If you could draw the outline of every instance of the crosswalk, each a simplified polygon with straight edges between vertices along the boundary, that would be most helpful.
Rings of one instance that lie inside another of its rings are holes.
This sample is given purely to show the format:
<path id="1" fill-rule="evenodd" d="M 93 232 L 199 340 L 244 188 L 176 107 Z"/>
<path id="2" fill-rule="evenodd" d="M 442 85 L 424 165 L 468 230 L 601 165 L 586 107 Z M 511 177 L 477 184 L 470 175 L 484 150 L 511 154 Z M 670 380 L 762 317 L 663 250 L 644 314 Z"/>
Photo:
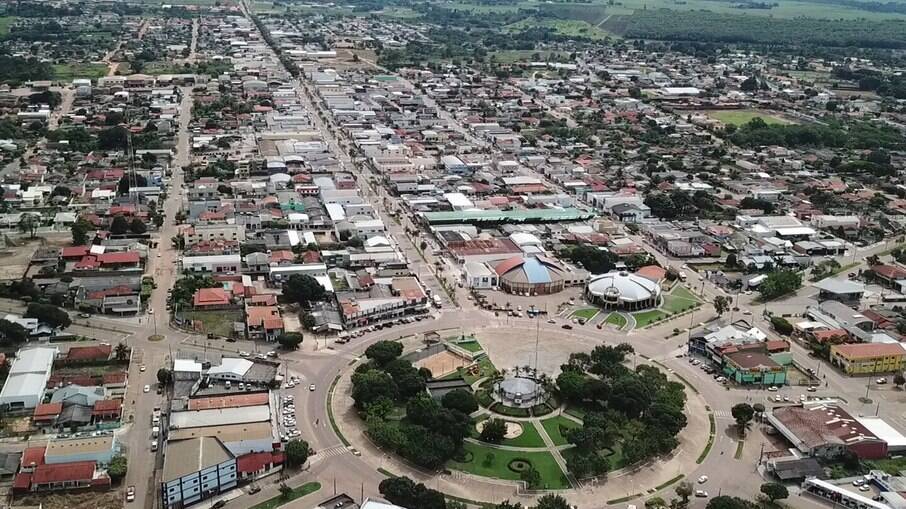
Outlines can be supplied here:
<path id="1" fill-rule="evenodd" d="M 731 419 L 733 418 L 731 412 L 727 410 L 717 410 L 713 412 L 716 419 L 717 418 L 724 418 Z"/>
<path id="2" fill-rule="evenodd" d="M 329 458 L 334 457 L 340 456 L 344 454 L 349 453 L 349 449 L 343 445 L 340 445 L 320 450 L 313 456 L 313 461 L 318 461 Z"/>

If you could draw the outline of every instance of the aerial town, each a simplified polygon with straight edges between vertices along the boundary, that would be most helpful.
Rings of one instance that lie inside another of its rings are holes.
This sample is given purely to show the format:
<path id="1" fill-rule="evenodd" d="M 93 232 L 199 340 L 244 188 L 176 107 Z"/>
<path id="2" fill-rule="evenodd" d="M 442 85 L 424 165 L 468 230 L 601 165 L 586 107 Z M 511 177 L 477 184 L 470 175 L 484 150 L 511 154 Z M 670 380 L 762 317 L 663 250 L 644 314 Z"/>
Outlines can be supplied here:
<path id="1" fill-rule="evenodd" d="M 0 508 L 85 509 L 404 509 L 795 508 L 906 509 L 906 59 L 906 4 L 863 2 L 637 2 L 539 2 L 524 0 L 356 0 L 348 4 L 250 0 L 21 1 L 0 6 Z"/>

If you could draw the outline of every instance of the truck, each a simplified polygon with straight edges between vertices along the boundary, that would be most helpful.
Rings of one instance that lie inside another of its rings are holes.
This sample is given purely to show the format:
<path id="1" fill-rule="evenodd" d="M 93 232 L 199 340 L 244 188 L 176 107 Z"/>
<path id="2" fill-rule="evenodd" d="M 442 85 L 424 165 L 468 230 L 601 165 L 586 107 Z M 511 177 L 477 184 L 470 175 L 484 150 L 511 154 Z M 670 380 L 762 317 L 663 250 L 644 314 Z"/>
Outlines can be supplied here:
<path id="1" fill-rule="evenodd" d="M 434 296 L 433 294 L 433 306 L 439 309 L 442 307 L 442 302 L 439 295 L 435 294 Z"/>

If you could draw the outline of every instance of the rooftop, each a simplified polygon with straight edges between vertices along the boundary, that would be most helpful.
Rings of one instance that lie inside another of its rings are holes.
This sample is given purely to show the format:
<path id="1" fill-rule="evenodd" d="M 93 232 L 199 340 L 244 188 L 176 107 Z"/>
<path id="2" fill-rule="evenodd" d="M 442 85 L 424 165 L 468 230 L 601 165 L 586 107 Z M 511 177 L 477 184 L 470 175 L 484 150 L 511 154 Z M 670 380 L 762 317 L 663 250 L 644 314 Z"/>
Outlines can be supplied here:
<path id="1" fill-rule="evenodd" d="M 199 471 L 209 467 L 215 466 L 227 461 L 233 457 L 217 438 L 205 437 L 193 438 L 182 440 L 174 440 L 172 436 L 168 444 L 161 478 L 163 482 L 168 482 Z"/>

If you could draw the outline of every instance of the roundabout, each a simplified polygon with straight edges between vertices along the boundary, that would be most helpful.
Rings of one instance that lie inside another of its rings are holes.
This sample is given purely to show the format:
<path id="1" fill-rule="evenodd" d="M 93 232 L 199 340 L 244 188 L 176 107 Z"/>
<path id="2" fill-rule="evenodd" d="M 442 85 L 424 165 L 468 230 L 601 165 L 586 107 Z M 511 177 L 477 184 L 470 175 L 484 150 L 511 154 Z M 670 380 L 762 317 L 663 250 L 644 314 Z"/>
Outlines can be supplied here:
<path id="1" fill-rule="evenodd" d="M 567 466 L 573 447 L 567 440 L 570 430 L 582 426 L 581 414 L 572 415 L 565 405 L 558 405 L 553 416 L 513 416 L 480 408 L 473 416 L 472 432 L 465 440 L 462 454 L 450 460 L 445 469 L 434 471 L 423 469 L 378 446 L 366 433 L 363 420 L 353 408 L 351 374 L 368 359 L 360 357 L 344 366 L 337 366 L 340 372 L 329 401 L 340 439 L 362 454 L 355 460 L 370 465 L 384 475 L 405 475 L 417 480 L 435 482 L 440 490 L 449 495 L 472 500 L 493 501 L 524 499 L 529 502 L 533 497 L 522 472 L 510 467 L 526 460 L 541 477 L 541 490 L 560 490 L 571 499 L 577 496 L 593 501 L 620 499 L 647 485 L 664 489 L 685 474 L 699 468 L 696 460 L 709 442 L 709 413 L 703 398 L 687 387 L 685 409 L 689 424 L 677 437 L 678 442 L 672 453 L 638 465 L 628 465 L 619 446 L 600 450 L 599 454 L 608 465 L 608 480 L 584 481 L 573 478 Z M 464 369 L 464 378 L 474 388 L 489 380 L 495 371 L 493 359 L 503 359 L 514 366 L 525 363 L 519 371 L 524 372 L 535 356 L 534 342 L 525 341 L 538 331 L 537 321 L 525 320 L 514 323 L 484 319 L 488 324 L 471 332 L 488 356 L 474 373 Z M 537 363 L 539 373 L 559 374 L 561 365 L 569 361 L 569 352 L 587 351 L 608 341 L 601 333 L 593 330 L 566 331 L 555 327 L 543 327 Z M 478 438 L 488 417 L 507 420 L 505 438 L 498 444 L 483 443 Z M 406 351 L 417 350 L 421 347 L 421 332 L 426 327 L 409 327 L 401 341 Z M 503 385 L 510 396 L 532 393 L 535 385 L 518 382 Z M 433 328 L 443 337 L 459 335 L 459 329 L 444 331 L 445 316 Z M 651 363 L 647 357 L 636 355 L 626 360 L 630 365 Z M 358 351 L 386 336 L 376 336 L 360 346 Z M 663 348 L 663 338 L 650 346 Z M 636 338 L 630 336 L 629 341 L 636 347 Z M 514 373 L 508 380 L 518 380 Z"/>

